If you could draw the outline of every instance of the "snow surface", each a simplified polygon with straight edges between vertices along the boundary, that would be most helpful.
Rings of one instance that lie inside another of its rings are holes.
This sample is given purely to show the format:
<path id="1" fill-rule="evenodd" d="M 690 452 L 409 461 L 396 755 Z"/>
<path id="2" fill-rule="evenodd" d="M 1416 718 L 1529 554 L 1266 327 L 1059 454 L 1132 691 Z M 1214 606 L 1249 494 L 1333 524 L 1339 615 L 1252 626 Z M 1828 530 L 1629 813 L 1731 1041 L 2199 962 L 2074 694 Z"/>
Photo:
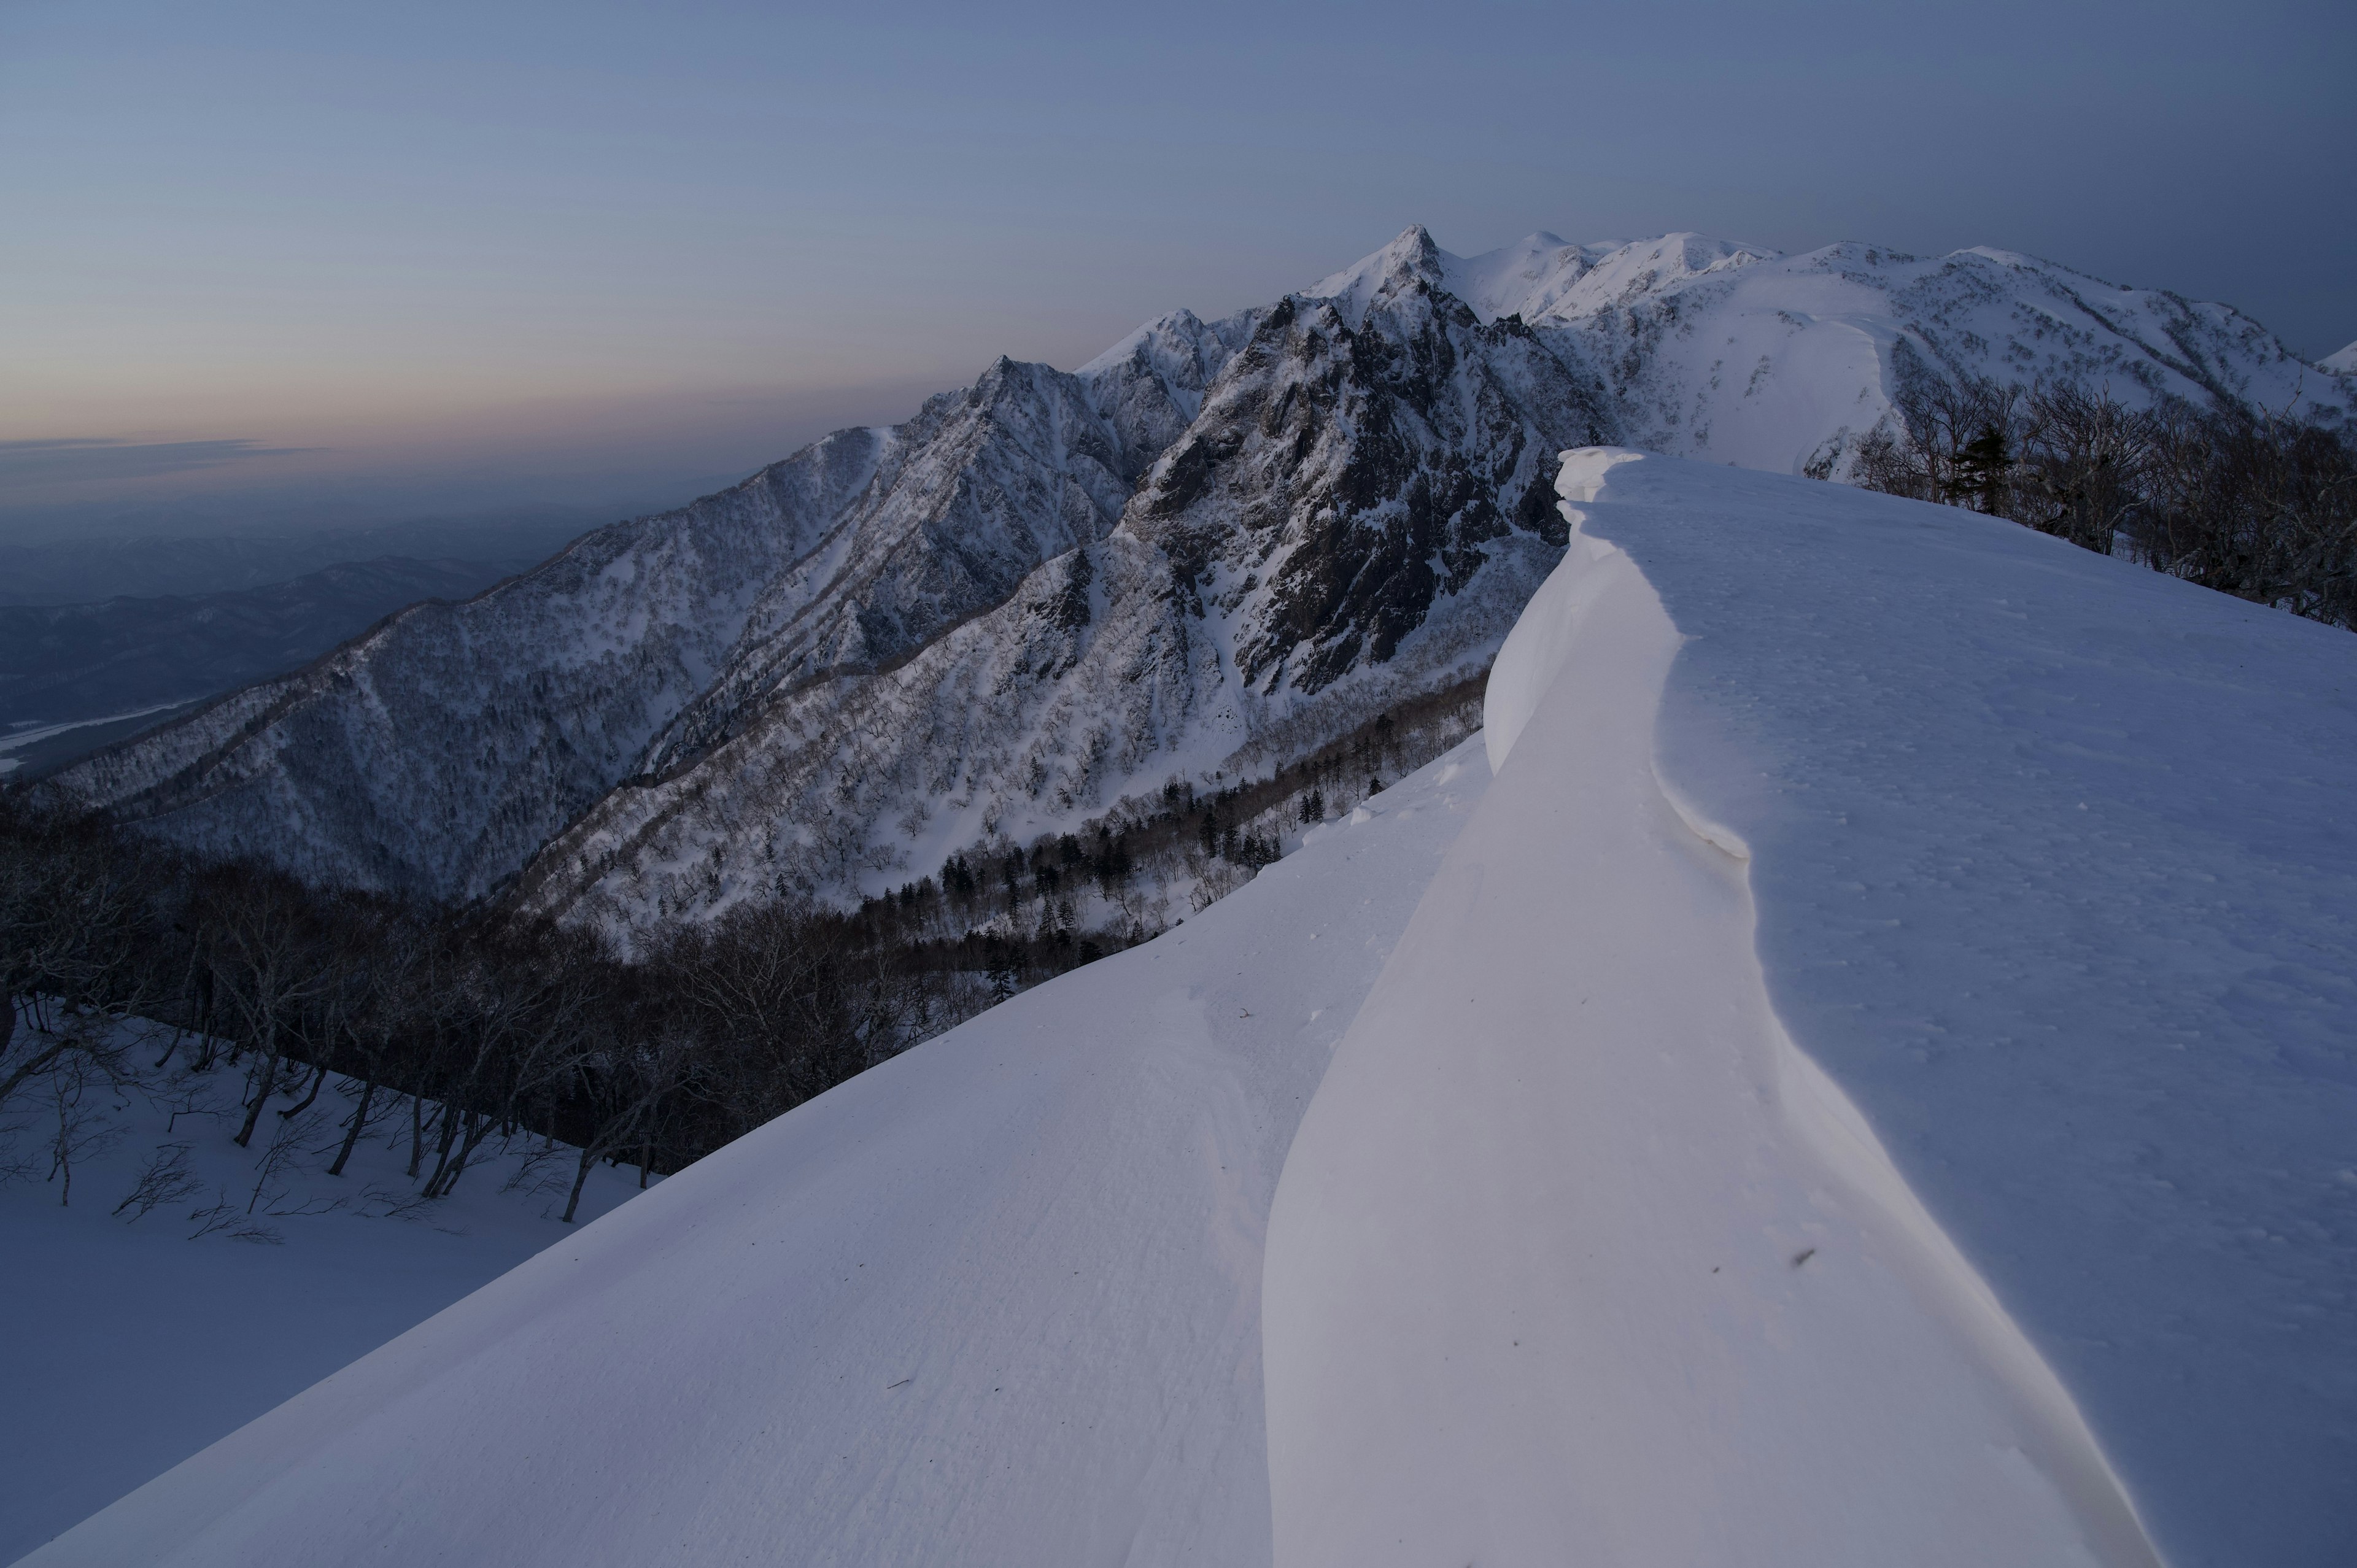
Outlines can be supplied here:
<path id="1" fill-rule="evenodd" d="M 1577 1560 L 1603 1564 L 2340 1563 L 2357 1507 L 2357 855 L 2345 810 L 2357 757 L 2357 640 L 1989 519 L 1804 480 L 1631 453 L 1572 453 L 1559 487 L 1584 530 L 1501 656 L 1488 731 L 1168 936 L 1046 985 L 794 1111 L 227 1438 L 35 1554 L 37 1563 L 320 1563 L 441 1557 L 586 1565 L 731 1561 L 1359 1564 Z"/>
<path id="2" fill-rule="evenodd" d="M 1291 1153 L 1270 1227 L 1265 1336 L 1279 1563 L 1531 1561 L 1574 1544 L 1599 1563 L 2120 1563 L 2149 1560 L 2129 1508 L 2176 1566 L 2345 1563 L 2357 1511 L 2357 860 L 2345 811 L 2357 757 L 2357 642 L 1965 511 L 1623 453 L 1581 453 L 1562 477 L 1585 532 L 1501 654 L 1488 738 L 1500 772 L 1339 1054 Z"/>
<path id="3" fill-rule="evenodd" d="M 2319 361 L 2323 368 L 2342 375 L 2357 375 L 2357 341 L 2353 341 Z"/>
<path id="4" fill-rule="evenodd" d="M 1260 1236 L 1285 1150 L 1333 1047 L 1488 776 L 1477 738 L 1375 799 L 1236 893 L 1159 940 L 1058 979 L 847 1083 L 715 1155 L 125 1498 L 29 1559 L 36 1563 L 306 1565 L 384 1561 L 643 1565 L 728 1563 L 1265 1564 L 1270 1533 L 1259 1351 Z"/>
<path id="5" fill-rule="evenodd" d="M 574 1230 L 557 1221 L 573 1166 L 569 1156 L 536 1173 L 559 1184 L 508 1186 L 523 1156 L 488 1146 L 451 1196 L 405 1220 L 387 1212 L 416 1186 L 404 1177 L 406 1150 L 390 1151 L 391 1122 L 361 1144 L 342 1178 L 324 1176 L 346 1103 L 328 1091 L 301 1144 L 330 1146 L 255 1193 L 259 1160 L 280 1119 L 268 1116 L 253 1152 L 233 1145 L 242 1074 L 222 1068 L 209 1075 L 176 1074 L 161 1096 L 94 1094 L 96 1146 L 74 1168 L 70 1205 L 39 1175 L 0 1186 L 0 1249 L 10 1263 L 0 1297 L 0 1562 L 10 1561 L 485 1283 Z M 200 1192 L 136 1218 L 113 1215 L 159 1143 L 184 1144 Z M 242 1242 L 224 1231 L 191 1238 L 190 1208 L 223 1199 L 278 1240 Z M 592 1219 L 636 1195 L 635 1173 L 597 1167 L 584 1188 L 581 1215 Z M 17 1150 L 40 1153 L 38 1099 L 12 1101 L 8 1122 L 27 1122 Z M 339 1197 L 347 1208 L 317 1211 Z"/>

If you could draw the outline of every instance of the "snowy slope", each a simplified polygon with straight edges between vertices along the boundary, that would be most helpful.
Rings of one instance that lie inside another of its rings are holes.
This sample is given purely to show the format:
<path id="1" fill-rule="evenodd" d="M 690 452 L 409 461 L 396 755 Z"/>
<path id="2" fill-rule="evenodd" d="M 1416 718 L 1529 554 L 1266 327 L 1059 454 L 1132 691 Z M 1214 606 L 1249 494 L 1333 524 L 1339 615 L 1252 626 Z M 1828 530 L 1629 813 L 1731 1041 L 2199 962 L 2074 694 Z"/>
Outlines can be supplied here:
<path id="1" fill-rule="evenodd" d="M 1258 1342 L 1261 1230 L 1286 1145 L 1331 1050 L 1488 775 L 1478 740 L 1386 792 L 1235 894 L 1158 940 L 1067 975 L 831 1091 L 701 1163 L 127 1498 L 30 1559 L 34 1563 L 328 1564 L 393 1560 L 626 1567 L 719 1563 L 1253 1564 L 1269 1560 L 1269 1521 Z"/>
<path id="2" fill-rule="evenodd" d="M 2342 375 L 2357 375 L 2357 342 L 2352 342 L 2317 362 L 2323 368 Z"/>
<path id="3" fill-rule="evenodd" d="M 2342 422 L 2357 405 L 2257 324 L 2228 306 L 2110 284 L 2020 252 L 1979 247 L 1930 258 L 1850 242 L 1792 256 L 1685 232 L 1629 243 L 1569 244 L 1544 232 L 1470 259 L 1442 252 L 1421 228 L 1412 228 L 1383 251 L 1315 285 L 1351 309 L 1385 269 L 1412 265 L 1490 320 L 1515 314 L 1600 379 L 1622 442 L 1652 450 L 1791 474 L 1813 465 L 1838 476 L 1855 442 L 1889 415 L 1897 379 L 1913 365 L 1938 376 L 1975 375 L 2012 383 L 2060 378 L 2104 387 L 2134 405 L 2165 393 L 2203 404 L 2219 395 Z"/>
<path id="4" fill-rule="evenodd" d="M 1635 1564 L 2330 1564 L 2344 1559 L 2357 1458 L 2357 870 L 2343 806 L 2357 763 L 2357 647 L 2342 633 L 2212 595 L 1976 514 L 1711 465 L 1587 451 L 1559 477 L 1584 533 L 1515 628 L 1492 681 L 1487 733 L 1165 938 L 1055 981 L 786 1115 L 201 1454 L 35 1555 L 38 1563 L 329 1563 L 442 1553 L 554 1565 L 723 1561 L 1395 1563 L 1554 1560 Z"/>
<path id="5" fill-rule="evenodd" d="M 2342 633 L 2216 596 L 1977 515 L 1773 477 L 1575 453 L 1563 476 L 1587 535 L 1520 624 L 1492 679 L 1488 744 L 1500 773 L 1343 1046 L 1289 1157 L 1270 1230 L 1265 1333 L 1279 1563 L 1523 1561 L 1572 1545 L 1607 1563 L 2149 1562 L 2136 1520 L 2175 1566 L 2343 1563 L 2357 1504 L 2357 871 L 2344 801 L 2357 775 L 2357 650 Z"/>
<path id="6" fill-rule="evenodd" d="M 573 1151 L 526 1172 L 526 1151 L 490 1146 L 450 1197 L 402 1218 L 395 1212 L 414 1189 L 391 1136 L 408 1131 L 398 1103 L 377 1105 L 399 1114 L 360 1146 L 342 1177 L 325 1176 L 348 1105 L 330 1091 L 309 1119 L 285 1125 L 305 1155 L 276 1176 L 264 1173 L 274 1125 L 249 1151 L 233 1145 L 243 1075 L 223 1065 L 208 1074 L 177 1071 L 154 1095 L 97 1096 L 104 1119 L 85 1132 L 67 1205 L 42 1172 L 40 1104 L 19 1101 L 6 1121 L 21 1128 L 14 1154 L 40 1160 L 27 1178 L 0 1185 L 0 1242 L 10 1270 L 0 1297 L 0 1562 L 11 1561 L 576 1230 L 559 1221 Z M 159 1146 L 183 1145 L 196 1191 L 143 1214 L 115 1211 Z M 636 1195 L 635 1172 L 597 1167 L 583 1189 L 584 1218 L 605 1213 Z M 231 1223 L 206 1235 L 190 1211 L 227 1201 Z"/>

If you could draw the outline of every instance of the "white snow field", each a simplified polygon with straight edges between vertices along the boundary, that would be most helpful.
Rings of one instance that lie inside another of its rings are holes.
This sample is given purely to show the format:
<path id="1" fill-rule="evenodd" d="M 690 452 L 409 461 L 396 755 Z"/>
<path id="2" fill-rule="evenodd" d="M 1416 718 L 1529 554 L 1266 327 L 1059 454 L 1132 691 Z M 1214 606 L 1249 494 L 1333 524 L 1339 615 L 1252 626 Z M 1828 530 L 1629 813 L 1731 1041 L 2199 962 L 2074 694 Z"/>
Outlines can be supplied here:
<path id="1" fill-rule="evenodd" d="M 1258 1343 L 1262 1230 L 1285 1151 L 1329 1057 L 1488 776 L 1478 737 L 1332 825 L 1241 890 L 1155 941 L 1062 977 L 846 1083 L 701 1162 L 134 1493 L 29 1558 L 35 1563 L 320 1566 L 377 1561 L 630 1567 L 708 1563 L 1265 1564 L 1271 1534 Z"/>
<path id="2" fill-rule="evenodd" d="M 407 1101 L 376 1101 L 387 1122 L 358 1145 L 343 1177 L 326 1176 L 350 1105 L 329 1091 L 304 1119 L 266 1118 L 252 1151 L 234 1146 L 244 1073 L 223 1065 L 208 1073 L 159 1072 L 155 1096 L 93 1088 L 82 1098 L 93 1114 L 70 1170 L 70 1203 L 61 1203 L 59 1179 L 41 1180 L 54 1125 L 39 1096 L 19 1097 L 5 1120 L 21 1128 L 13 1153 L 32 1163 L 29 1178 L 0 1183 L 0 1562 L 14 1559 L 574 1231 L 558 1221 L 573 1167 L 569 1148 L 527 1171 L 528 1139 L 504 1152 L 490 1139 L 449 1197 L 399 1213 L 417 1184 L 405 1178 Z M 143 1213 L 118 1209 L 159 1147 L 181 1147 L 191 1189 Z M 584 1187 L 581 1215 L 593 1219 L 636 1195 L 636 1173 L 599 1165 Z M 308 1155 L 276 1172 L 264 1170 L 281 1129 Z M 170 1035 L 145 1026 L 158 1058 Z M 227 1208 L 210 1228 L 193 1209 Z"/>
<path id="3" fill-rule="evenodd" d="M 2357 855 L 2345 815 L 2357 762 L 2357 640 L 1988 519 L 1792 478 L 1596 450 L 1566 456 L 1562 488 L 1583 530 L 1500 657 L 1484 734 L 1166 937 L 1046 985 L 813 1101 L 687 1171 L 210 1448 L 33 1555 L 38 1564 L 662 1563 L 1598 1564 L 1613 1568 L 1884 1568 L 1892 1563 L 2312 1568 L 2347 1562 L 2357 1516 Z"/>
<path id="4" fill-rule="evenodd" d="M 1569 556 L 1519 623 L 1491 679 L 1487 747 L 1499 773 L 1342 1046 L 1290 1153 L 1270 1230 L 1265 1314 L 1279 1563 L 2119 1563 L 2345 1564 L 2357 1541 L 2357 859 L 2345 820 L 2357 753 L 2357 640 L 1971 514 L 1768 476 L 1596 451 L 1568 455 L 1560 488 L 1586 520 Z"/>

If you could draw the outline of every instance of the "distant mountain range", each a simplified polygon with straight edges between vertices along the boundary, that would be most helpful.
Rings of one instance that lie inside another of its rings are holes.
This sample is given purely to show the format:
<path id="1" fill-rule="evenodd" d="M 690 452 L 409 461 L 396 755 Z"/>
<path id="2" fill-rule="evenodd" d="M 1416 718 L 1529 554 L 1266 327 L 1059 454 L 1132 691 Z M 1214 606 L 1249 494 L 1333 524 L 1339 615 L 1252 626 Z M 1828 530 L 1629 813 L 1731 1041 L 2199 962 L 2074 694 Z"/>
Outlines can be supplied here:
<path id="1" fill-rule="evenodd" d="M 266 586 L 339 565 L 394 557 L 410 560 L 480 562 L 511 574 L 536 564 L 603 520 L 565 510 L 482 518 L 419 520 L 406 522 L 276 533 L 247 532 L 193 535 L 85 532 L 68 537 L 0 542 L 0 607 L 87 605 L 114 598 L 197 596 Z"/>
<path id="2" fill-rule="evenodd" d="M 295 671 L 397 610 L 430 597 L 465 598 L 541 562 L 583 531 L 568 515 L 528 515 L 506 518 L 437 520 L 289 534 L 90 536 L 0 544 L 0 775 L 36 778 L 92 750 L 167 723 L 175 713 L 254 681 Z"/>
<path id="3" fill-rule="evenodd" d="M 1300 293 L 1212 323 L 1182 310 L 1152 322 L 1073 373 L 1005 360 L 899 426 L 842 430 L 719 495 L 587 535 L 543 565 L 468 603 L 420 605 L 301 672 L 264 682 L 62 773 L 48 788 L 205 853 L 260 854 L 307 876 L 462 901 L 506 894 L 534 908 L 623 930 L 779 893 L 841 901 L 934 870 L 961 848 L 1060 831 L 1176 775 L 1208 778 L 1282 764 L 1398 702 L 1478 673 L 1566 543 L 1549 482 L 1560 449 L 1605 441 L 1760 468 L 1842 478 L 1902 371 L 2099 382 L 2126 401 L 2233 399 L 2347 423 L 2353 388 L 2227 306 L 2110 285 L 2024 255 L 1978 249 L 1930 259 L 1854 243 L 1792 256 L 1684 233 L 1630 244 L 1568 244 L 1544 233 L 1471 259 L 1449 255 L 1420 227 Z"/>
<path id="4" fill-rule="evenodd" d="M 68 740 L 63 725 L 79 729 L 99 720 L 160 711 L 298 668 L 395 611 L 427 598 L 466 598 L 511 575 L 500 564 L 384 558 L 340 564 L 268 586 L 213 594 L 113 598 L 97 604 L 0 607 L 0 746 L 29 728 L 59 732 L 48 748 L 52 754 Z"/>

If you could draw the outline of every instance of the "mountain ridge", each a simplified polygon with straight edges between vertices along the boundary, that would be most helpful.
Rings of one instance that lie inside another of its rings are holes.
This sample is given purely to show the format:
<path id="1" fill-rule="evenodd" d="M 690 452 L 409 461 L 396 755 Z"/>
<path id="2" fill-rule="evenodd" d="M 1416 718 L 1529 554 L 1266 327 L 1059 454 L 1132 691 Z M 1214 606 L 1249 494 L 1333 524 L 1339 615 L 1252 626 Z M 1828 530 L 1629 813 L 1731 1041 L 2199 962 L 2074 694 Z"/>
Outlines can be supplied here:
<path id="1" fill-rule="evenodd" d="M 1154 319 L 1073 372 L 1000 358 L 971 387 L 936 396 L 903 425 L 843 430 L 690 507 L 602 530 L 473 605 L 410 611 L 311 670 L 242 694 L 60 774 L 51 791 L 210 854 L 260 854 L 303 875 L 465 902 L 511 895 L 534 909 L 622 930 L 779 894 L 839 903 L 931 871 L 961 846 L 1056 830 L 1174 775 L 1212 775 L 1273 724 L 1316 745 L 1382 707 L 1480 670 L 1563 545 L 1542 457 L 1564 447 L 1613 442 L 1752 467 L 1841 478 L 1865 435 L 1888 424 L 1903 360 L 1939 375 L 2103 379 L 2126 399 L 2231 397 L 2347 422 L 2349 392 L 2230 308 L 2118 287 L 2006 251 L 1924 258 L 1850 243 L 1795 256 L 1685 233 L 1622 244 L 1569 245 L 1544 232 L 1475 258 L 1451 256 L 1418 224 L 1361 262 L 1275 303 L 1211 322 L 1182 309 Z"/>

